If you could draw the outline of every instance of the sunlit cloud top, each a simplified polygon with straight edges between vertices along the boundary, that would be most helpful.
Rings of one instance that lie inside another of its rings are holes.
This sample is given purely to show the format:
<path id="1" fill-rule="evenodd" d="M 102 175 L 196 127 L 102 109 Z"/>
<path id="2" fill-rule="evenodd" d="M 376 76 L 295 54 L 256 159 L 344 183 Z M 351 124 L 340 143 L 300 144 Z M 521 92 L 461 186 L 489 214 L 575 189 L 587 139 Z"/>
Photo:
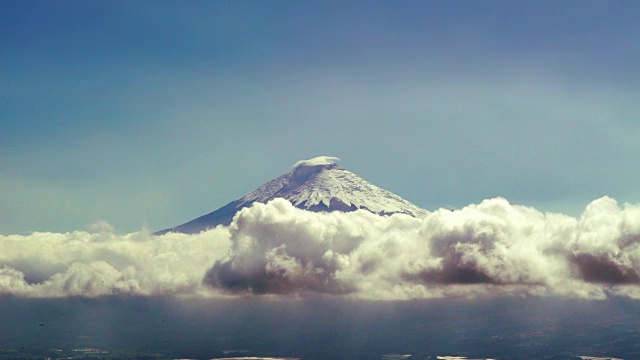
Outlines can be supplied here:
<path id="1" fill-rule="evenodd" d="M 240 211 L 231 224 L 193 235 L 169 233 L 157 237 L 141 231 L 118 236 L 108 224 L 97 224 L 87 231 L 0 236 L 0 293 L 31 298 L 126 296 L 224 297 L 234 296 L 309 297 L 333 297 L 380 300 L 397 300 L 435 298 L 477 298 L 523 296 L 599 299 L 614 297 L 640 298 L 640 205 L 618 204 L 614 199 L 605 197 L 592 201 L 578 218 L 556 213 L 543 213 L 533 208 L 510 204 L 505 198 L 494 198 L 453 211 L 440 209 L 420 219 L 401 214 L 381 216 L 363 210 L 347 213 L 316 213 L 298 209 L 284 199 L 276 199 L 266 204 L 257 203 Z"/>

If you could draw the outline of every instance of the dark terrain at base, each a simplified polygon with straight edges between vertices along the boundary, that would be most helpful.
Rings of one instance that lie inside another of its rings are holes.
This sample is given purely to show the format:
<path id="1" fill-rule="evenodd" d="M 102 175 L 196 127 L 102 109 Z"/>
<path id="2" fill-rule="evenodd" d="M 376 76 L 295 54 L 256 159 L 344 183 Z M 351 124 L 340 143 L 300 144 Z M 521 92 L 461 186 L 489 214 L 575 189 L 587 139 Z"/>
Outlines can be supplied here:
<path id="1" fill-rule="evenodd" d="M 88 359 L 145 358 L 208 358 L 232 356 L 229 350 L 247 350 L 234 356 L 287 356 L 308 359 L 380 359 L 385 354 L 413 354 L 412 359 L 435 359 L 436 354 L 501 359 L 576 359 L 577 355 L 610 356 L 626 359 L 640 359 L 640 303 L 628 300 L 586 301 L 547 299 L 520 299 L 471 301 L 455 300 L 441 300 L 393 302 L 352 301 L 332 299 L 314 299 L 280 300 L 257 298 L 238 300 L 184 300 L 149 298 L 107 298 L 97 299 L 33 300 L 5 297 L 0 299 L 0 359 L 58 357 L 71 356 Z M 88 348 L 105 350 L 109 353 L 96 353 L 77 351 Z"/>

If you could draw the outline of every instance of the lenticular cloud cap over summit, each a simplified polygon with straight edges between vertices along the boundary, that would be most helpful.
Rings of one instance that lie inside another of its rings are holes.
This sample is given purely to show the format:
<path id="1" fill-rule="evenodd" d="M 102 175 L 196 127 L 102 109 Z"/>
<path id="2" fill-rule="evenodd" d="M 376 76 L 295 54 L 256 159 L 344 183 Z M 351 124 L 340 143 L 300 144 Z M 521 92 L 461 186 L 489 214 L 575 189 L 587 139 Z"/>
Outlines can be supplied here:
<path id="1" fill-rule="evenodd" d="M 301 160 L 296 162 L 291 168 L 295 168 L 299 166 L 313 166 L 328 165 L 336 163 L 340 161 L 341 160 L 337 157 L 325 156 L 320 156 L 307 160 Z"/>
<path id="2" fill-rule="evenodd" d="M 175 232 L 192 234 L 213 228 L 219 225 L 229 225 L 238 211 L 255 203 L 266 203 L 277 198 L 284 198 L 297 208 L 315 212 L 350 212 L 358 210 L 364 210 L 381 215 L 403 214 L 419 218 L 426 216 L 429 212 L 390 192 L 376 186 L 338 165 L 339 157 L 320 156 L 307 160 L 301 160 L 295 163 L 291 171 L 264 184 L 255 190 L 213 212 L 178 226 L 158 232 L 158 235 L 170 232 Z"/>

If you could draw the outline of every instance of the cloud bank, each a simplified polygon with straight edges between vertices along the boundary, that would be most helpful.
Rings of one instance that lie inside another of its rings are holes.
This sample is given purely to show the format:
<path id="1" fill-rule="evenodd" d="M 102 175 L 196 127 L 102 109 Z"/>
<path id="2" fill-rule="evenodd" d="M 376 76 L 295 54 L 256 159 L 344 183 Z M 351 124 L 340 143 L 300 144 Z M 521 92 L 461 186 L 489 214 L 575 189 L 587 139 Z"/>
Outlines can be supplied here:
<path id="1" fill-rule="evenodd" d="M 403 215 L 380 216 L 364 211 L 348 213 L 312 213 L 295 208 L 285 200 L 277 199 L 267 204 L 256 204 L 239 212 L 229 227 L 219 227 L 196 235 L 168 234 L 156 237 L 143 231 L 119 236 L 106 223 L 93 225 L 88 231 L 0 236 L 0 293 L 28 297 L 49 297 L 123 295 L 227 296 L 262 295 L 297 296 L 305 293 L 382 300 L 423 298 L 532 295 L 584 298 L 604 298 L 612 296 L 640 297 L 640 205 L 618 204 L 613 198 L 603 197 L 590 203 L 579 218 L 556 213 L 544 213 L 529 207 L 513 205 L 503 198 L 495 198 L 454 211 L 442 209 L 432 212 L 422 220 Z"/>
<path id="2" fill-rule="evenodd" d="M 118 236 L 107 223 L 90 226 L 88 231 L 76 231 L 68 233 L 47 233 L 37 232 L 27 236 L 16 235 L 0 236 L 0 293 L 28 297 L 64 297 L 71 296 L 94 297 L 114 295 L 197 295 L 201 287 L 202 275 L 215 259 L 224 256 L 230 245 L 228 230 L 222 227 L 198 235 L 168 234 L 159 238 L 144 232 L 139 232 Z"/>

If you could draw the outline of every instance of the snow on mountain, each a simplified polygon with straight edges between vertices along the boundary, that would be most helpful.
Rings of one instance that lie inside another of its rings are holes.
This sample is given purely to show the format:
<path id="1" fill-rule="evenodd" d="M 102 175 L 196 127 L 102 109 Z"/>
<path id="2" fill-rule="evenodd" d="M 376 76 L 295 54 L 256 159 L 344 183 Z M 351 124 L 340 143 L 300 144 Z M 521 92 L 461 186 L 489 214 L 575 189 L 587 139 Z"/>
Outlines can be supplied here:
<path id="1" fill-rule="evenodd" d="M 256 202 L 265 203 L 276 198 L 283 198 L 289 200 L 295 207 L 311 211 L 341 211 L 345 212 L 363 209 L 381 215 L 388 215 L 400 213 L 416 217 L 424 217 L 429 212 L 403 199 L 399 196 L 374 185 L 338 165 L 339 158 L 326 156 L 320 156 L 312 159 L 299 161 L 294 164 L 292 171 L 268 182 L 259 187 L 255 190 L 213 212 L 178 226 L 155 233 L 162 234 L 169 232 L 196 233 L 216 226 L 220 224 L 228 225 L 237 211 Z"/>

